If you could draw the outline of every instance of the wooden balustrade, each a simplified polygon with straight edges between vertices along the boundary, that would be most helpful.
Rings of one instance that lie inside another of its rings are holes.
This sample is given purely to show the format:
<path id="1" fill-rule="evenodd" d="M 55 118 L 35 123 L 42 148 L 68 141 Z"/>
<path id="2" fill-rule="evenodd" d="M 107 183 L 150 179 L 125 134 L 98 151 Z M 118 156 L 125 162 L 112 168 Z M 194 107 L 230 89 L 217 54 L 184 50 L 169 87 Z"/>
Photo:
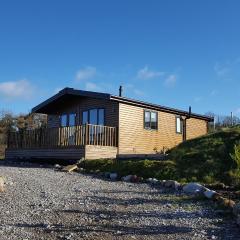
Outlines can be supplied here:
<path id="1" fill-rule="evenodd" d="M 54 128 L 45 128 L 30 130 L 22 130 L 15 132 L 9 132 L 8 137 L 8 148 L 14 148 L 18 149 L 25 148 L 31 149 L 36 148 L 46 148 L 69 147 L 87 145 L 113 146 L 117 146 L 117 128 L 115 127 L 104 126 L 98 125 L 86 124 L 77 126 Z"/>

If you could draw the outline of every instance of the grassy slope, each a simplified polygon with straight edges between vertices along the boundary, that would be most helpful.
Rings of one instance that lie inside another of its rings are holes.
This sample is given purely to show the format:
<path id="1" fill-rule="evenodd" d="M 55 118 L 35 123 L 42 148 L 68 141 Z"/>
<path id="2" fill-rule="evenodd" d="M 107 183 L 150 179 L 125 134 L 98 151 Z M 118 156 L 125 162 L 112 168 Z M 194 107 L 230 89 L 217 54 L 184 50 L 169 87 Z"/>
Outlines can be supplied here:
<path id="1" fill-rule="evenodd" d="M 231 173 L 229 172 L 235 168 L 234 163 L 229 154 L 233 151 L 234 144 L 240 141 L 240 128 L 228 128 L 208 135 L 184 142 L 174 148 L 170 152 L 170 157 L 176 164 L 177 169 L 179 178 L 185 178 L 188 180 L 196 180 L 205 182 L 222 181 L 228 183 L 232 180 L 230 178 Z"/>

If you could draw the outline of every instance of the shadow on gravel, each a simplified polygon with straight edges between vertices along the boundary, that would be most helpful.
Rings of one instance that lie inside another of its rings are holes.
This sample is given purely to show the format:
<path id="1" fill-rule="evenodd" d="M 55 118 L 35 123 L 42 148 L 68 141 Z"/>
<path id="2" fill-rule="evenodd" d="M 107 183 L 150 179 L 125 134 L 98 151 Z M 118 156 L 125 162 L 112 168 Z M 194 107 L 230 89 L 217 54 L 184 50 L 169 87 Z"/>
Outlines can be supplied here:
<path id="1" fill-rule="evenodd" d="M 122 211 L 122 212 L 118 211 L 118 212 L 114 211 L 100 210 L 91 211 L 71 210 L 63 210 L 60 212 L 64 213 L 75 214 L 83 214 L 87 215 L 92 218 L 97 218 L 102 220 L 105 219 L 110 220 L 112 219 L 117 220 L 128 220 L 130 221 L 134 219 L 135 220 L 141 218 L 158 218 L 166 220 L 176 219 L 180 219 L 185 218 L 183 219 L 203 218 L 208 217 L 198 213 L 198 211 L 186 212 L 174 212 L 168 213 L 153 211 L 139 212 L 126 212 Z"/>
<path id="2" fill-rule="evenodd" d="M 139 235 L 147 235 L 172 234 L 176 234 L 187 233 L 192 232 L 192 228 L 186 227 L 179 227 L 171 225 L 165 226 L 158 226 L 146 225 L 139 227 L 121 225 L 107 224 L 94 224 L 78 225 L 74 225 L 68 226 L 59 224 L 55 225 L 50 225 L 47 229 L 44 224 L 18 224 L 13 226 L 23 228 L 33 228 L 44 231 L 49 233 L 54 231 L 58 233 L 63 232 L 81 232 L 83 231 L 87 233 L 88 232 L 96 232 L 107 233 L 117 235 L 126 235 L 130 234 Z"/>

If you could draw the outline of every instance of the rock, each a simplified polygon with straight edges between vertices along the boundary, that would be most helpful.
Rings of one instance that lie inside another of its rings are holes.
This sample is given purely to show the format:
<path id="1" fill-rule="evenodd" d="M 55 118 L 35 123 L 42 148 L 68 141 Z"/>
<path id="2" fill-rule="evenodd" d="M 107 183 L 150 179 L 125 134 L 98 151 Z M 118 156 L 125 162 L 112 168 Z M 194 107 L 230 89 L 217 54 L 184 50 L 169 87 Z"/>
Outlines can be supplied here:
<path id="1" fill-rule="evenodd" d="M 74 165 L 69 165 L 64 167 L 62 170 L 66 172 L 71 172 L 78 169 L 78 167 L 75 163 Z"/>
<path id="2" fill-rule="evenodd" d="M 155 178 L 149 178 L 148 177 L 147 182 L 151 184 L 156 184 L 160 182 Z"/>
<path id="3" fill-rule="evenodd" d="M 111 180 L 115 181 L 116 179 L 117 181 L 118 174 L 116 173 L 110 173 L 110 176 L 109 176 Z"/>
<path id="4" fill-rule="evenodd" d="M 5 187 L 4 184 L 5 186 L 5 181 L 3 177 L 1 175 L 0 177 L 0 192 L 4 192 L 5 188 Z"/>
<path id="5" fill-rule="evenodd" d="M 209 199 L 212 199 L 215 194 L 218 194 L 216 193 L 218 192 L 208 189 L 204 192 L 204 196 Z"/>
<path id="6" fill-rule="evenodd" d="M 235 206 L 235 202 L 233 200 L 222 197 L 220 197 L 217 199 L 217 203 L 219 208 L 228 209 L 232 211 L 233 211 L 233 210 Z"/>
<path id="7" fill-rule="evenodd" d="M 183 186 L 183 191 L 186 193 L 194 194 L 203 193 L 206 189 L 205 187 L 198 183 L 190 182 L 192 183 L 189 183 Z"/>
<path id="8" fill-rule="evenodd" d="M 110 172 L 105 172 L 104 175 L 105 178 L 110 178 Z"/>
<path id="9" fill-rule="evenodd" d="M 129 175 L 122 177 L 122 181 L 129 182 L 131 181 L 132 175 Z"/>
<path id="10" fill-rule="evenodd" d="M 54 168 L 58 170 L 62 169 L 62 168 L 59 164 L 55 164 L 54 167 Z"/>
<path id="11" fill-rule="evenodd" d="M 164 187 L 170 188 L 174 188 L 175 190 L 179 190 L 179 189 L 181 186 L 181 184 L 174 180 L 166 180 L 163 184 Z"/>
<path id="12" fill-rule="evenodd" d="M 131 179 L 132 180 L 130 181 L 135 183 L 140 181 L 140 178 L 136 175 L 132 175 Z"/>

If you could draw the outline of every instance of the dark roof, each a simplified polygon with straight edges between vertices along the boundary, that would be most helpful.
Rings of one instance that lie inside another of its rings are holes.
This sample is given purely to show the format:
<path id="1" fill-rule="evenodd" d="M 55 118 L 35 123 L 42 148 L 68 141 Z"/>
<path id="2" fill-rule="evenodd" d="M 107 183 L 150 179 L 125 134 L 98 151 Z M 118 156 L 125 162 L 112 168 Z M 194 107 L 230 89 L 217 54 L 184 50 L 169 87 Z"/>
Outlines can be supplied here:
<path id="1" fill-rule="evenodd" d="M 133 99 L 129 98 L 111 95 L 107 93 L 94 92 L 88 91 L 78 90 L 71 88 L 65 88 L 56 94 L 52 97 L 41 103 L 32 109 L 33 114 L 34 113 L 36 112 L 40 113 L 44 111 L 48 108 L 48 106 L 52 104 L 52 105 L 61 99 L 64 100 L 68 99 L 65 97 L 73 97 L 73 96 L 77 97 L 81 96 L 84 97 L 88 97 L 100 99 L 110 100 L 128 104 L 145 108 L 176 114 L 184 116 L 189 116 L 189 112 L 177 109 L 150 103 Z M 213 118 L 209 117 L 209 116 L 193 113 L 191 113 L 191 117 L 200 119 L 208 121 L 213 121 Z"/>

